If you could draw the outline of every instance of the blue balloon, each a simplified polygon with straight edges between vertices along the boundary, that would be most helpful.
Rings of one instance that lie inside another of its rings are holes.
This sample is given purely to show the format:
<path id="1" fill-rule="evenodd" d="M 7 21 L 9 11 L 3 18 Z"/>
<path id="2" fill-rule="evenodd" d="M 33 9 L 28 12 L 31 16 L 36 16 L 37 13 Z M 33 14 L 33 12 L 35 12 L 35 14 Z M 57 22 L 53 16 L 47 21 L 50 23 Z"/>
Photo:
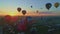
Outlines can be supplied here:
<path id="1" fill-rule="evenodd" d="M 52 4 L 51 3 L 47 3 L 46 6 L 47 9 L 49 10 L 52 6 Z"/>
<path id="2" fill-rule="evenodd" d="M 32 9 L 32 6 L 31 7 Z"/>

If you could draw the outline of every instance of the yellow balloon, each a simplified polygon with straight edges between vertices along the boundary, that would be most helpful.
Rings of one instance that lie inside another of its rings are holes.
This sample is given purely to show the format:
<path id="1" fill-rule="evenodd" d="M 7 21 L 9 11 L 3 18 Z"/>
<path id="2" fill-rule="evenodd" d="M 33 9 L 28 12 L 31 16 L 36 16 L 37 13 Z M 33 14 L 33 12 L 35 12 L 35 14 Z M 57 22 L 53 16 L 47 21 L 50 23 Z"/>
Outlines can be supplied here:
<path id="1" fill-rule="evenodd" d="M 59 3 L 57 2 L 53 5 L 57 8 L 59 7 Z"/>

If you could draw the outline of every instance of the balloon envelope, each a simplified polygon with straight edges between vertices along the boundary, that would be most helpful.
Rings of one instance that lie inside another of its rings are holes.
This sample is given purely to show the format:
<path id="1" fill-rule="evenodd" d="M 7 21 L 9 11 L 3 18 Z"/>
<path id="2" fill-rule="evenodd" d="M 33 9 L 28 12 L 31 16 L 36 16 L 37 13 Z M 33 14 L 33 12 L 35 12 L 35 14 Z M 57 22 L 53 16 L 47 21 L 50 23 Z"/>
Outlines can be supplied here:
<path id="1" fill-rule="evenodd" d="M 36 13 L 40 12 L 38 11 L 37 9 Z"/>
<path id="2" fill-rule="evenodd" d="M 18 19 L 18 17 L 12 17 L 11 21 L 14 22 L 16 22 Z"/>
<path id="3" fill-rule="evenodd" d="M 52 6 L 52 4 L 51 3 L 47 3 L 46 6 L 47 9 L 49 10 Z"/>
<path id="4" fill-rule="evenodd" d="M 19 8 L 18 6 L 17 11 L 20 12 L 21 10 L 20 6 Z"/>
<path id="5" fill-rule="evenodd" d="M 53 5 L 57 8 L 59 7 L 59 3 L 57 2 Z"/>
<path id="6" fill-rule="evenodd" d="M 25 15 L 26 14 L 26 10 L 22 10 L 22 14 Z"/>
<path id="7" fill-rule="evenodd" d="M 32 4 L 31 7 L 32 9 Z"/>
<path id="8" fill-rule="evenodd" d="M 6 15 L 4 19 L 6 22 L 10 22 L 11 20 L 11 16 L 10 15 Z"/>

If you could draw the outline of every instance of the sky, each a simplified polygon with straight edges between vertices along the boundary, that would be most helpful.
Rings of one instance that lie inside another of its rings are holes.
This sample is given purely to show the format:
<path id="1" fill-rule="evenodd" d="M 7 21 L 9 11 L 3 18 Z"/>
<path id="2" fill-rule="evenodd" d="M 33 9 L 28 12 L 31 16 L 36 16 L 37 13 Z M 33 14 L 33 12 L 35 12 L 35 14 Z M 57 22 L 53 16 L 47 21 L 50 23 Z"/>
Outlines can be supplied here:
<path id="1" fill-rule="evenodd" d="M 20 14 L 22 13 L 18 13 L 17 8 L 17 7 L 21 7 L 23 9 L 21 10 L 26 10 L 28 12 L 36 12 L 34 11 L 39 10 L 39 12 L 49 12 L 47 11 L 59 13 L 60 11 L 60 6 L 57 8 L 54 7 L 54 3 L 59 2 L 60 4 L 60 0 L 0 0 L 0 15 L 4 14 L 2 15 L 8 14 L 13 15 Z M 51 3 L 52 4 L 52 8 L 51 6 L 50 10 L 47 10 L 45 6 L 46 3 Z M 31 7 L 32 4 L 32 9 Z M 41 8 L 42 8 L 42 9 L 41 10 Z"/>

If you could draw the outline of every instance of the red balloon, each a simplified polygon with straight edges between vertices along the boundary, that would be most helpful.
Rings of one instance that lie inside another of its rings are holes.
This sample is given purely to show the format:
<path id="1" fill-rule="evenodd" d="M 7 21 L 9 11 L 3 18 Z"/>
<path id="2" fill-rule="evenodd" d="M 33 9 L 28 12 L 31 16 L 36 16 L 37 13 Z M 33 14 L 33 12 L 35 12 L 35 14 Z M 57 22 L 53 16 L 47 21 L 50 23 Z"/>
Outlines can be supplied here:
<path id="1" fill-rule="evenodd" d="M 5 21 L 8 22 L 12 21 L 11 20 L 11 16 L 10 15 L 6 15 L 5 17 Z"/>
<path id="2" fill-rule="evenodd" d="M 15 22 L 19 19 L 16 17 L 12 17 L 11 21 L 12 19 L 12 22 Z"/>
<path id="3" fill-rule="evenodd" d="M 17 11 L 20 12 L 21 10 L 20 6 L 19 8 L 18 6 Z"/>

